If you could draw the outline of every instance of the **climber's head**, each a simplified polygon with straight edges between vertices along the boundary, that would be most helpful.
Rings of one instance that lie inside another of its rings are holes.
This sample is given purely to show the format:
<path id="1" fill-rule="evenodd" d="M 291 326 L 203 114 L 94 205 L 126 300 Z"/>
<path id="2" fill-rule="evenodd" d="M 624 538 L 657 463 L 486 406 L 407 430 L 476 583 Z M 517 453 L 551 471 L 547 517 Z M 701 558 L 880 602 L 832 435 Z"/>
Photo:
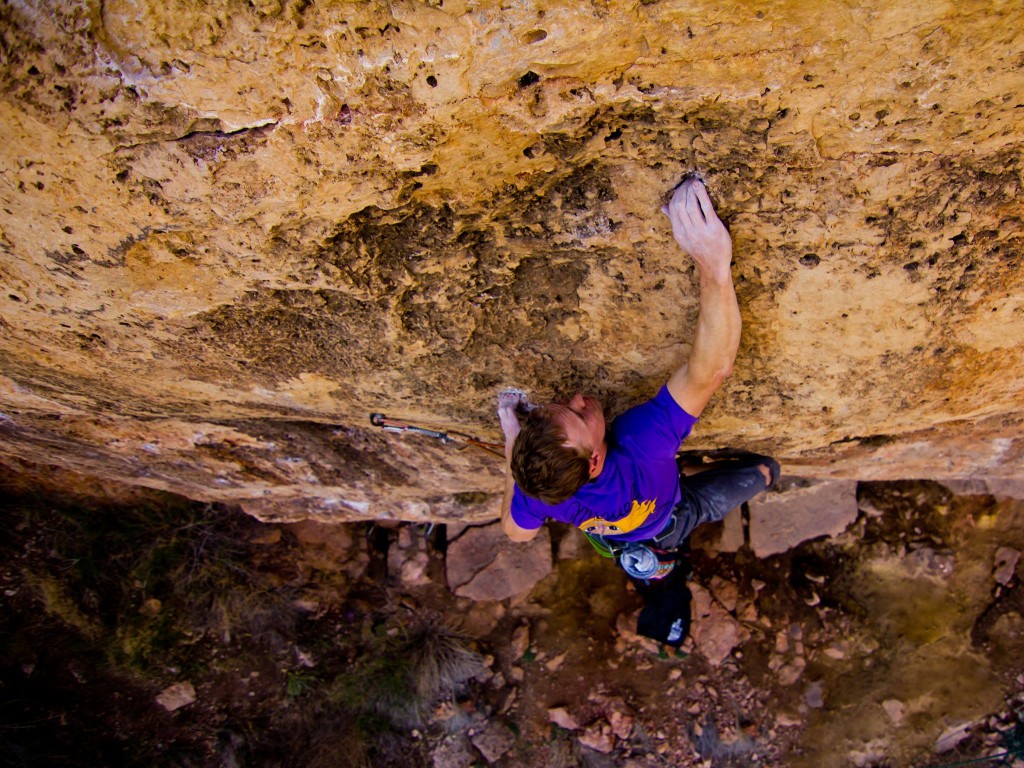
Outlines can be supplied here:
<path id="1" fill-rule="evenodd" d="M 522 429 L 514 444 L 511 468 L 514 479 L 523 492 L 548 504 L 556 504 L 569 498 L 589 480 L 598 476 L 603 468 L 607 447 L 605 440 L 605 421 L 602 406 L 596 399 L 578 394 L 567 401 L 553 403 L 533 410 L 523 418 Z"/>

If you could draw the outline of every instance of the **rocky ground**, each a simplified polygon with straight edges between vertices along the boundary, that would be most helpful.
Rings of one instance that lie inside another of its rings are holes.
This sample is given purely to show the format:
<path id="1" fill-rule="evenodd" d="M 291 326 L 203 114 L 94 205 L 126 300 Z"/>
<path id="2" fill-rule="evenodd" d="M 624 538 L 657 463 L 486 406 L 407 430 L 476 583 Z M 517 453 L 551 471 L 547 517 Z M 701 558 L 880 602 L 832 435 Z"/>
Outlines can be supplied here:
<path id="1" fill-rule="evenodd" d="M 21 467 L 5 472 L 0 673 L 2 765 L 468 766 L 889 766 L 1024 765 L 1024 598 L 1020 589 L 1024 504 L 987 495 L 956 496 L 932 483 L 880 483 L 825 489 L 796 482 L 692 543 L 693 634 L 680 651 L 665 649 L 634 634 L 640 598 L 621 573 L 572 530 L 557 528 L 527 547 L 507 545 L 493 526 L 262 524 L 235 510 L 79 480 L 72 494 L 66 474 L 53 480 L 63 493 L 47 490 L 46 479 Z M 836 528 L 828 513 L 841 509 L 841 529 L 796 543 L 763 534 L 766 512 L 798 522 L 801 506 Z"/>

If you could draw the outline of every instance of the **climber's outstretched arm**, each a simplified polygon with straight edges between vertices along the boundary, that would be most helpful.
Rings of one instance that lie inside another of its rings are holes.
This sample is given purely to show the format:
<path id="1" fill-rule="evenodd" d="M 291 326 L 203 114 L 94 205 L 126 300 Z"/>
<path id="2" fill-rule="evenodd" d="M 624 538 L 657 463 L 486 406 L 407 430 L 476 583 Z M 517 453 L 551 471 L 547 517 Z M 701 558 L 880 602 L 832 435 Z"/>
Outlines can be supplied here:
<path id="1" fill-rule="evenodd" d="M 700 286 L 700 302 L 698 318 L 691 350 L 687 360 L 669 379 L 668 389 L 679 405 L 693 416 L 699 416 L 715 392 L 732 371 L 740 340 L 741 318 L 731 274 L 732 245 L 730 235 L 715 212 L 704 185 L 698 179 L 689 179 L 677 188 L 670 202 L 663 210 L 669 217 L 676 242 L 696 263 Z"/>

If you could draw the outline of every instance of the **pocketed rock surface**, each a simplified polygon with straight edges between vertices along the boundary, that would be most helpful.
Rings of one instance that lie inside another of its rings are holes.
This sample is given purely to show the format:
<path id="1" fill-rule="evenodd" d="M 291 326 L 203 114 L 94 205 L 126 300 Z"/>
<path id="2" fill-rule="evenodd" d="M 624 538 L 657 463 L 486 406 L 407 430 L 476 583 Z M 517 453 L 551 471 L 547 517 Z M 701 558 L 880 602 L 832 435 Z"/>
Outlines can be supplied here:
<path id="1" fill-rule="evenodd" d="M 1021 477 L 1022 181 L 1024 10 L 1016 3 L 806 1 L 746 6 L 703 2 L 354 2 L 39 1 L 0 8 L 0 454 L 208 500 L 236 503 L 265 520 L 397 518 L 412 521 L 495 518 L 501 487 L 499 459 L 375 430 L 366 417 L 373 411 L 497 440 L 494 395 L 504 385 L 519 385 L 538 400 L 582 388 L 602 396 L 613 413 L 654 392 L 687 353 L 697 306 L 692 266 L 675 246 L 658 210 L 666 194 L 688 170 L 702 174 L 734 236 L 736 281 L 746 327 L 735 372 L 701 421 L 694 447 L 741 446 L 778 455 L 791 473 L 812 478 L 972 480 L 1013 485 Z"/>

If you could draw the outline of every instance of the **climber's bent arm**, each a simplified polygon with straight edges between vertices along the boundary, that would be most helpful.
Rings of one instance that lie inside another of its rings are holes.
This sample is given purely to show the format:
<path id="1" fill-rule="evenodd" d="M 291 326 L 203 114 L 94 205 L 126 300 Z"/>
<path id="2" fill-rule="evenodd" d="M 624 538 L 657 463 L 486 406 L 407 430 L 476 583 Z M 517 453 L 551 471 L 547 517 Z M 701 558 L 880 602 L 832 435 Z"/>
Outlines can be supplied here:
<path id="1" fill-rule="evenodd" d="M 526 542 L 532 540 L 540 529 L 523 529 L 512 519 L 511 510 L 515 484 L 511 469 L 511 461 L 514 443 L 520 431 L 520 425 L 516 410 L 522 396 L 514 391 L 508 391 L 498 394 L 498 414 L 505 440 L 505 482 L 500 519 L 503 532 L 514 542 Z"/>
<path id="2" fill-rule="evenodd" d="M 510 467 L 506 463 L 506 478 L 504 495 L 501 514 L 501 524 L 503 532 L 514 542 L 526 542 L 532 540 L 538 533 L 540 529 L 526 529 L 519 526 L 513 519 L 511 513 L 511 505 L 514 488 L 514 481 Z"/>

